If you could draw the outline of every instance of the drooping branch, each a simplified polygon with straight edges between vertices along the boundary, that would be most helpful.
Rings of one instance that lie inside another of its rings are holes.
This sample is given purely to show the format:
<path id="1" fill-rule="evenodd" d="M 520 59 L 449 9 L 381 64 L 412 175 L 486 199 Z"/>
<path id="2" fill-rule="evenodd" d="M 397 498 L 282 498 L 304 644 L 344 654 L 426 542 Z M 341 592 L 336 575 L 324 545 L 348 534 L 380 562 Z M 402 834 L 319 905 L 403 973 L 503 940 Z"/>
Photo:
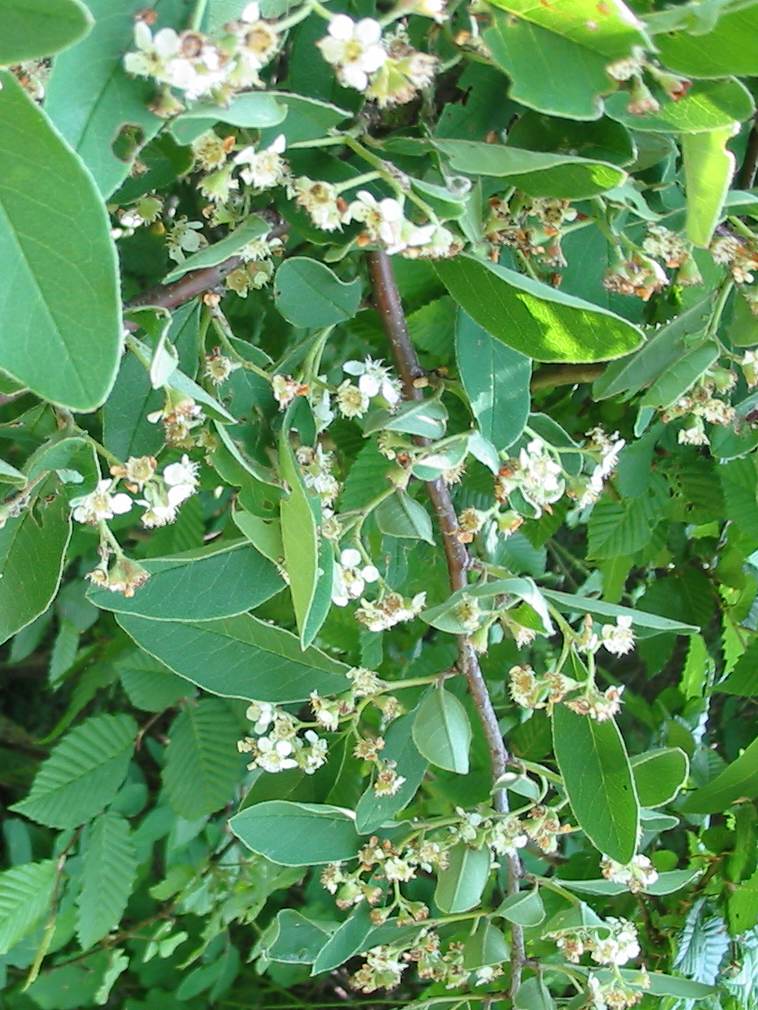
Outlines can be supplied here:
<path id="1" fill-rule="evenodd" d="M 368 253 L 368 262 L 374 290 L 374 300 L 390 345 L 395 366 L 403 384 L 405 399 L 420 400 L 423 394 L 415 381 L 424 375 L 409 336 L 400 296 L 389 256 L 382 250 Z M 458 665 L 467 682 L 468 688 L 482 724 L 491 760 L 493 782 L 499 781 L 506 769 L 508 754 L 485 679 L 482 673 L 475 649 L 467 636 L 458 636 Z M 466 587 L 469 562 L 468 550 L 458 538 L 458 521 L 447 484 L 441 478 L 425 483 L 443 541 L 451 590 L 455 591 Z M 520 984 L 525 957 L 522 927 L 512 925 L 511 978 L 511 999 L 515 994 Z M 518 892 L 521 867 L 519 857 L 508 857 L 508 894 Z M 505 789 L 497 789 L 494 794 L 495 807 L 501 814 L 508 811 Z M 427 444 L 427 440 L 418 438 L 418 444 Z"/>

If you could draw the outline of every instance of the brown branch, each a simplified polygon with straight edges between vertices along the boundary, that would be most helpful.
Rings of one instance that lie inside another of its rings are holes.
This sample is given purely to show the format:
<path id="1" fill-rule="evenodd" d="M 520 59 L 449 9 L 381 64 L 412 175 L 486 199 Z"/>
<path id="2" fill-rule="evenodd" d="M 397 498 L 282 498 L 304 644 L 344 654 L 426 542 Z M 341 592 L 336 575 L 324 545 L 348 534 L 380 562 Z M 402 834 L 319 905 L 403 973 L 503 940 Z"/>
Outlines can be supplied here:
<path id="1" fill-rule="evenodd" d="M 414 382 L 424 374 L 410 340 L 400 297 L 389 256 L 383 251 L 368 253 L 368 262 L 374 290 L 374 297 L 392 353 L 395 365 L 403 384 L 405 399 L 420 400 L 424 395 Z M 459 670 L 465 677 L 484 730 L 491 760 L 493 781 L 500 779 L 506 770 L 508 754 L 476 652 L 468 636 L 458 636 Z M 427 491 L 435 512 L 438 526 L 442 535 L 451 589 L 455 591 L 466 587 L 469 562 L 468 550 L 458 539 L 458 521 L 447 485 L 440 479 L 426 482 Z M 521 981 L 521 973 L 525 960 L 523 932 L 520 926 L 512 925 L 511 998 L 515 996 Z M 517 893 L 522 870 L 518 856 L 508 857 L 508 894 Z M 494 795 L 495 808 L 502 814 L 508 811 L 505 789 L 497 789 Z M 426 439 L 415 439 L 419 445 L 429 444 Z"/>
<path id="2" fill-rule="evenodd" d="M 542 368 L 533 375 L 531 382 L 531 392 L 543 389 L 548 389 L 560 386 L 592 382 L 602 374 L 605 368 L 605 363 L 593 363 L 589 364 L 566 364 Z"/>

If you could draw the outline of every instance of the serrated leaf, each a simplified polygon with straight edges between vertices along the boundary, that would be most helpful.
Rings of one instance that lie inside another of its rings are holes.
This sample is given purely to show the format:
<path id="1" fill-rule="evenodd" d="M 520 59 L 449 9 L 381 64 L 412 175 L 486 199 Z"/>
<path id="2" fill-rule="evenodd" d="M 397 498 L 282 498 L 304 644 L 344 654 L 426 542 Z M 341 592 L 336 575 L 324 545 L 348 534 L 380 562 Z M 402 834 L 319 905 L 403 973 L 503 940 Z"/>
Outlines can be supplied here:
<path id="1" fill-rule="evenodd" d="M 232 817 L 229 823 L 233 832 L 247 847 L 280 865 L 289 866 L 307 866 L 351 859 L 355 856 L 362 842 L 356 831 L 354 818 L 346 811 L 332 806 L 272 800 L 249 807 Z"/>
<path id="2" fill-rule="evenodd" d="M 132 705 L 145 711 L 160 712 L 169 707 L 192 691 L 186 680 L 176 675 L 152 657 L 134 649 L 125 656 L 118 659 L 115 665 L 121 679 L 122 684 Z"/>
<path id="3" fill-rule="evenodd" d="M 652 495 L 642 495 L 636 498 L 627 498 L 623 503 L 602 500 L 594 506 L 588 526 L 588 556 L 594 559 L 602 559 L 633 554 L 645 547 L 651 540 L 654 528 L 660 520 L 659 502 Z"/>
<path id="4" fill-rule="evenodd" d="M 461 774 L 467 774 L 469 769 L 469 755 L 472 733 L 470 722 L 465 708 L 457 697 L 440 686 L 429 691 L 420 703 L 413 725 L 412 736 L 418 750 L 428 761 L 437 766 Z"/>
<path id="5" fill-rule="evenodd" d="M 29 795 L 11 808 L 40 823 L 59 828 L 76 827 L 99 813 L 113 798 L 124 780 L 133 749 L 137 730 L 134 720 L 126 715 L 99 715 L 91 717 L 66 735 L 43 764 L 35 778 Z"/>
<path id="6" fill-rule="evenodd" d="M 613 719 L 600 722 L 575 713 L 564 704 L 554 707 L 552 720 L 555 755 L 571 807 L 581 828 L 596 848 L 621 863 L 629 863 L 636 850 L 639 821 L 639 808 L 634 781 L 623 740 Z"/>
<path id="7" fill-rule="evenodd" d="M 0 261 L 4 264 L 0 280 L 0 367 L 41 397 L 77 411 L 91 411 L 101 405 L 114 382 L 121 350 L 122 328 L 117 265 L 108 216 L 90 175 L 12 74 L 0 70 Z M 24 158 L 19 162 L 17 153 L 20 133 L 23 137 Z"/>
<path id="8" fill-rule="evenodd" d="M 106 936 L 111 929 L 119 923 L 134 885 L 137 866 L 135 849 L 130 836 L 129 823 L 122 817 L 113 813 L 104 813 L 94 821 L 87 832 L 84 853 L 81 889 L 77 901 L 77 936 L 83 950 L 87 950 Z"/>
<path id="9" fill-rule="evenodd" d="M 727 679 L 714 687 L 715 691 L 746 697 L 753 697 L 758 696 L 758 640 L 754 639 L 750 643 L 746 651 L 741 657 Z"/>
<path id="10" fill-rule="evenodd" d="M 314 689 L 323 695 L 345 691 L 350 684 L 345 675 L 348 668 L 312 646 L 302 651 L 297 637 L 289 632 L 247 615 L 222 620 L 201 622 L 158 622 L 130 615 L 117 615 L 118 622 L 140 647 L 166 665 L 170 670 L 207 691 L 221 696 L 280 703 L 306 700 Z"/>
<path id="11" fill-rule="evenodd" d="M 642 335 L 636 327 L 613 313 L 502 266 L 463 255 L 451 260 L 440 260 L 435 263 L 435 270 L 456 302 L 480 325 L 494 337 L 514 349 L 539 361 L 561 361 L 584 362 L 609 360 L 629 353 L 641 343 Z"/>
<path id="12" fill-rule="evenodd" d="M 189 820 L 205 816 L 218 810 L 231 800 L 241 775 L 241 762 L 236 743 L 240 735 L 238 721 L 227 705 L 219 699 L 203 698 L 196 704 L 189 704 L 174 721 L 169 731 L 169 742 L 163 774 L 163 781 L 171 807 L 181 816 Z"/>
<path id="13" fill-rule="evenodd" d="M 56 865 L 54 859 L 40 862 L 24 864 L 0 873 L 0 955 L 7 953 L 17 942 L 30 933 L 50 910 L 50 905 L 56 874 Z"/>

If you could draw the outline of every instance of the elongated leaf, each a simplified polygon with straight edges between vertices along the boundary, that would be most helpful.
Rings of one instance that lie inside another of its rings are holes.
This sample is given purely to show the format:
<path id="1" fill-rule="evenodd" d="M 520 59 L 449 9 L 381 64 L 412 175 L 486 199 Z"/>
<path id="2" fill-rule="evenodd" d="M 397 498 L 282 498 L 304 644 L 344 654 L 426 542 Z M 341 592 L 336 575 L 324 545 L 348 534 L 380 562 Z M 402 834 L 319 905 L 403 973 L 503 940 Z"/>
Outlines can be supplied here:
<path id="1" fill-rule="evenodd" d="M 735 167 L 735 157 L 726 147 L 727 143 L 740 128 L 736 122 L 715 130 L 703 133 L 682 136 L 682 149 L 685 173 L 687 200 L 687 236 L 694 245 L 704 248 L 708 246 L 718 223 Z"/>
<path id="2" fill-rule="evenodd" d="M 600 722 L 574 713 L 564 704 L 554 708 L 552 721 L 555 754 L 571 807 L 582 829 L 596 848 L 619 862 L 628 863 L 636 850 L 639 822 L 639 808 L 634 781 L 622 737 L 613 719 Z"/>
<path id="3" fill-rule="evenodd" d="M 40 823 L 59 828 L 76 827 L 97 814 L 112 800 L 124 779 L 133 750 L 137 727 L 133 719 L 125 715 L 100 715 L 91 717 L 66 735 L 43 764 L 34 780 L 30 794 L 11 808 Z"/>
<path id="4" fill-rule="evenodd" d="M 601 96 L 616 88 L 606 71 L 607 64 L 630 55 L 634 46 L 646 46 L 646 39 L 640 23 L 621 1 L 599 11 L 592 0 L 560 0 L 549 5 L 535 5 L 526 0 L 492 0 L 507 14 L 495 16 L 494 26 L 483 34 L 495 61 L 512 79 L 510 94 L 515 101 L 548 114 L 583 120 L 599 118 L 603 108 Z"/>
<path id="5" fill-rule="evenodd" d="M 153 93 L 150 81 L 130 77 L 123 68 L 124 53 L 134 46 L 134 18 L 144 7 L 140 0 L 125 0 L 114 5 L 110 0 L 89 0 L 88 5 L 96 23 L 89 35 L 73 49 L 57 57 L 45 90 L 45 110 L 55 126 L 89 169 L 102 196 L 109 197 L 127 177 L 131 163 L 141 147 L 154 137 L 164 121 L 148 109 Z M 152 6 L 158 19 L 157 29 L 173 23 L 179 9 L 177 0 L 158 0 Z M 114 143 L 121 129 L 128 124 L 139 129 L 139 144 L 134 139 L 127 157 L 122 148 L 116 153 Z"/>
<path id="6" fill-rule="evenodd" d="M 294 964 L 312 964 L 330 935 L 328 931 L 293 909 L 284 909 L 278 912 L 275 922 L 273 940 L 265 947 L 265 956 L 272 961 Z"/>
<path id="7" fill-rule="evenodd" d="M 635 327 L 612 313 L 501 266 L 466 256 L 435 263 L 436 272 L 458 304 L 480 325 L 494 337 L 511 347 L 540 361 L 562 361 L 585 362 L 612 359 L 628 353 L 640 344 L 642 335 Z"/>
<path id="8" fill-rule="evenodd" d="M 405 780 L 393 796 L 378 796 L 372 785 L 367 786 L 356 807 L 356 828 L 363 834 L 369 834 L 376 831 L 409 803 L 414 796 L 422 780 L 427 768 L 427 760 L 419 753 L 413 738 L 413 726 L 417 714 L 413 711 L 393 721 L 385 736 L 385 746 L 382 751 L 382 759 L 396 761 L 396 773 Z"/>
<path id="9" fill-rule="evenodd" d="M 190 820 L 210 814 L 224 806 L 233 796 L 235 787 L 240 780 L 241 760 L 235 744 L 240 735 L 237 719 L 226 704 L 219 699 L 203 698 L 195 705 L 188 705 L 171 726 L 163 776 L 166 792 L 172 808 L 180 815 Z"/>
<path id="10" fill-rule="evenodd" d="M 699 870 L 676 870 L 659 873 L 657 880 L 643 889 L 645 894 L 664 895 L 676 892 L 689 884 L 699 876 Z M 582 894 L 601 895 L 607 896 L 628 893 L 628 885 L 605 879 L 589 880 L 572 880 L 560 879 L 555 881 L 568 889 Z"/>
<path id="11" fill-rule="evenodd" d="M 180 144 L 187 144 L 219 122 L 246 128 L 261 128 L 274 127 L 283 122 L 287 114 L 287 107 L 276 99 L 271 93 L 252 91 L 238 95 L 225 106 L 210 102 L 196 102 L 171 123 L 171 132 Z"/>
<path id="12" fill-rule="evenodd" d="M 413 726 L 413 739 L 419 752 L 434 765 L 461 774 L 467 774 L 469 769 L 469 752 L 472 734 L 471 727 L 465 708 L 456 696 L 441 687 L 430 690 L 420 704 Z"/>
<path id="13" fill-rule="evenodd" d="M 677 747 L 649 751 L 631 758 L 631 764 L 640 805 L 647 808 L 660 806 L 674 799 L 687 778 L 689 771 L 689 761 L 686 753 Z"/>
<path id="14" fill-rule="evenodd" d="M 41 862 L 20 865 L 0 873 L 0 955 L 6 953 L 20 940 L 34 929 L 42 918 L 48 913 L 55 880 L 56 871 L 54 859 Z"/>
<path id="15" fill-rule="evenodd" d="M 44 493 L 33 497 L 28 508 L 18 516 L 7 520 L 0 532 L 0 642 L 6 641 L 46 610 L 58 589 L 71 531 L 70 509 L 65 496 L 56 481 L 47 481 L 38 488 Z M 55 496 L 48 501 L 51 492 Z"/>
<path id="16" fill-rule="evenodd" d="M 2 71 L 0 81 L 0 233 L 0 367 L 42 397 L 78 411 L 92 411 L 103 402 L 114 381 L 121 348 L 121 318 L 118 273 L 108 217 L 90 176 L 50 125 L 46 117 L 11 74 Z M 25 158 L 16 155 L 22 145 Z"/>
<path id="17" fill-rule="evenodd" d="M 473 970 L 486 965 L 499 965 L 510 959 L 510 950 L 503 932 L 485 919 L 467 939 L 463 950 L 463 964 L 466 969 Z"/>
<path id="18" fill-rule="evenodd" d="M 676 361 L 672 363 L 655 381 L 640 400 L 640 405 L 662 409 L 671 405 L 687 392 L 716 360 L 720 352 L 716 342 L 709 340 L 699 346 L 689 349 Z"/>
<path id="19" fill-rule="evenodd" d="M 677 634 L 687 634 L 698 631 L 698 627 L 635 609 L 605 602 L 589 597 L 543 588 L 542 595 L 552 602 L 564 613 L 589 613 L 595 616 L 616 619 L 620 617 L 630 617 L 635 626 L 657 632 L 669 632 Z"/>
<path id="20" fill-rule="evenodd" d="M 448 157 L 452 168 L 470 175 L 491 176 L 508 179 L 511 184 L 533 197 L 550 197 L 568 199 L 587 198 L 621 185 L 626 178 L 626 173 L 617 166 L 579 157 L 525 150 L 507 146 L 458 140 L 436 140 L 435 147 Z"/>
<path id="21" fill-rule="evenodd" d="M 489 847 L 474 849 L 461 842 L 456 844 L 449 852 L 448 865 L 439 872 L 433 901 L 444 914 L 453 914 L 470 910 L 478 904 L 489 877 L 491 862 Z"/>
<path id="22" fill-rule="evenodd" d="M 87 950 L 104 937 L 121 919 L 134 884 L 137 866 L 135 849 L 130 836 L 129 824 L 123 817 L 113 813 L 104 813 L 94 821 L 87 834 L 84 852 L 82 886 L 77 902 L 77 935 L 82 949 Z"/>
<path id="23" fill-rule="evenodd" d="M 303 647 L 310 644 L 318 629 L 310 627 L 310 616 L 315 602 L 319 579 L 319 540 L 317 518 L 314 509 L 319 507 L 311 504 L 289 440 L 289 412 L 285 418 L 280 441 L 280 458 L 282 474 L 289 487 L 289 494 L 282 498 L 280 504 L 281 532 L 285 564 L 290 577 L 290 591 L 298 629 Z M 330 570 L 328 574 L 331 580 L 334 574 Z"/>
<path id="24" fill-rule="evenodd" d="M 229 823 L 233 832 L 247 847 L 280 865 L 291 866 L 308 866 L 350 859 L 355 856 L 362 842 L 356 831 L 354 819 L 346 811 L 331 806 L 272 800 L 249 807 L 232 817 Z"/>
<path id="25" fill-rule="evenodd" d="M 683 134 L 708 132 L 730 126 L 734 122 L 742 122 L 750 117 L 754 110 L 753 100 L 745 87 L 733 78 L 715 81 L 696 81 L 684 97 L 677 101 L 665 101 L 657 112 L 636 116 L 628 111 L 628 95 L 619 93 L 606 100 L 606 111 L 609 116 L 638 131 Z"/>
<path id="26" fill-rule="evenodd" d="M 57 0 L 53 3 L 48 0 L 4 0 L 2 7 L 3 28 L 0 40 L 0 65 L 12 65 L 54 54 L 72 45 L 91 30 L 92 19 L 86 6 L 78 0 Z"/>
<path id="27" fill-rule="evenodd" d="M 455 348 L 460 376 L 481 434 L 500 450 L 507 448 L 521 436 L 529 414 L 530 396 L 531 362 L 530 358 L 495 339 L 464 312 L 460 311 L 457 318 Z"/>
<path id="28" fill-rule="evenodd" d="M 182 263 L 176 266 L 165 278 L 166 282 L 174 281 L 188 272 L 207 267 L 214 266 L 236 254 L 250 242 L 267 234 L 270 229 L 269 223 L 264 219 L 256 215 L 251 215 L 239 226 L 219 241 L 210 245 L 189 257 Z"/>
<path id="29" fill-rule="evenodd" d="M 370 916 L 370 906 L 364 901 L 354 908 L 350 915 L 329 938 L 319 951 L 313 963 L 312 975 L 332 970 L 342 964 L 364 948 L 364 942 L 373 928 Z"/>
<path id="30" fill-rule="evenodd" d="M 422 540 L 431 544 L 435 543 L 431 519 L 425 508 L 409 496 L 406 492 L 400 490 L 379 505 L 374 514 L 378 527 L 385 535 L 403 539 Z"/>
<path id="31" fill-rule="evenodd" d="M 359 277 L 347 283 L 340 280 L 330 268 L 319 261 L 303 257 L 293 257 L 284 261 L 276 272 L 274 297 L 277 310 L 293 325 L 306 328 L 317 328 L 342 322 L 353 317 L 357 312 L 361 296 L 361 283 Z"/>
<path id="32" fill-rule="evenodd" d="M 753 43 L 758 33 L 758 7 L 753 3 L 733 10 L 722 8 L 716 21 L 710 31 L 696 33 L 687 27 L 677 31 L 665 31 L 656 35 L 655 41 L 662 63 L 670 69 L 699 78 L 718 78 L 730 75 L 749 76 L 758 75 L 758 53 Z"/>
<path id="33" fill-rule="evenodd" d="M 324 695 L 346 690 L 349 684 L 345 676 L 346 667 L 313 647 L 301 650 L 297 636 L 247 615 L 217 621 L 195 622 L 154 621 L 131 615 L 119 615 L 117 619 L 126 632 L 147 652 L 165 664 L 169 669 L 207 691 L 222 696 L 281 703 L 306 700 L 314 689 Z"/>
<path id="34" fill-rule="evenodd" d="M 751 799 L 758 795 L 758 738 L 747 747 L 745 751 L 713 780 L 688 796 L 681 808 L 685 813 L 712 813 L 725 811 L 732 803 L 741 798 Z"/>
<path id="35" fill-rule="evenodd" d="M 255 607 L 282 589 L 284 584 L 275 566 L 245 541 L 226 541 L 170 558 L 151 559 L 143 563 L 150 575 L 149 579 L 130 599 L 95 587 L 88 592 L 88 599 L 103 609 L 161 620 L 195 621 L 235 616 Z"/>

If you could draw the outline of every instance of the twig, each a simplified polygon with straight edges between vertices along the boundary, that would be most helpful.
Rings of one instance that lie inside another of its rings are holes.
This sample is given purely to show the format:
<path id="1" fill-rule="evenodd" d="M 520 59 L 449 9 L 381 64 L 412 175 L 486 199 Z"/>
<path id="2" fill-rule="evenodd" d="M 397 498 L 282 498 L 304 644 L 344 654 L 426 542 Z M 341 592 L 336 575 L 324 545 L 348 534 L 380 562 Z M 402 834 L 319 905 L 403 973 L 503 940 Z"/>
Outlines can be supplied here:
<path id="1" fill-rule="evenodd" d="M 374 297 L 403 387 L 406 400 L 418 400 L 424 397 L 415 381 L 424 375 L 409 336 L 401 301 L 390 259 L 383 250 L 367 254 L 374 291 Z M 481 720 L 491 759 L 493 781 L 499 780 L 506 770 L 508 755 L 486 683 L 479 664 L 476 652 L 467 636 L 458 636 L 459 670 L 465 676 L 471 696 Z M 458 522 L 447 485 L 441 478 L 426 483 L 427 491 L 434 509 L 443 541 L 451 589 L 455 591 L 464 588 L 467 583 L 466 573 L 469 567 L 468 551 L 458 538 Z M 519 988 L 525 957 L 523 932 L 520 926 L 512 925 L 511 999 Z M 518 856 L 508 857 L 508 894 L 517 893 L 522 870 Z M 495 808 L 500 812 L 507 812 L 508 806 L 505 789 L 497 789 L 494 795 Z M 419 444 L 427 444 L 426 440 L 416 439 Z"/>
<path id="2" fill-rule="evenodd" d="M 541 389 L 552 388 L 560 386 L 592 382 L 602 374 L 606 365 L 602 363 L 595 364 L 567 364 L 543 368 L 535 373 L 531 381 L 531 388 L 533 392 Z"/>

